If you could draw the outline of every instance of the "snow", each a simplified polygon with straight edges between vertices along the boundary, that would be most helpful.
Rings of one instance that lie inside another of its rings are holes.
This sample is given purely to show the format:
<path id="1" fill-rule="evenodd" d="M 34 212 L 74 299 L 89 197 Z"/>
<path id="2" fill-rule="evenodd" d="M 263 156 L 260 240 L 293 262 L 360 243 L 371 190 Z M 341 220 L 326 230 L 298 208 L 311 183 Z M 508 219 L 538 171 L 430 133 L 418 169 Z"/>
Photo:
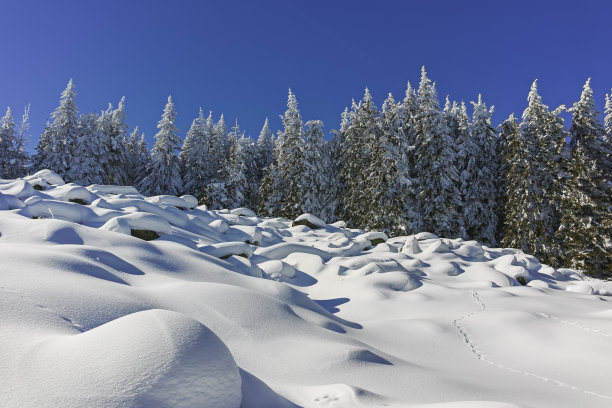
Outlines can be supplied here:
<path id="1" fill-rule="evenodd" d="M 187 196 L 143 197 L 132 187 L 66 184 L 55 173 L 43 171 L 25 180 L 0 180 L 0 402 L 7 407 L 205 406 L 210 407 L 502 407 L 607 407 L 611 405 L 612 313 L 609 305 L 612 283 L 589 278 L 571 269 L 554 269 L 515 249 L 487 247 L 475 241 L 441 238 L 429 233 L 389 238 L 380 232 L 345 229 L 342 221 L 313 230 L 282 218 L 259 218 L 246 209 L 209 211 Z M 129 235 L 132 229 L 155 231 L 160 237 L 149 242 Z M 41 192 L 32 188 L 31 182 L 45 187 Z M 85 204 L 69 202 L 70 198 L 83 200 Z M 385 241 L 373 247 L 371 240 Z"/>

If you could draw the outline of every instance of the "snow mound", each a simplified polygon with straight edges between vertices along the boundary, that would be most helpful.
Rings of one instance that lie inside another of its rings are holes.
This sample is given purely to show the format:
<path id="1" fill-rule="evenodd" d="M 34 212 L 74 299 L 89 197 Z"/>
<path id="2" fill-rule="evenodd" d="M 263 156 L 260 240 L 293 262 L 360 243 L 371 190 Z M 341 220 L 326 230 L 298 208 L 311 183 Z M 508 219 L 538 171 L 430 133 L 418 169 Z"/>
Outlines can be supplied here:
<path id="1" fill-rule="evenodd" d="M 297 217 L 292 224 L 292 226 L 305 225 L 312 229 L 323 228 L 326 226 L 326 223 L 322 220 L 314 215 L 312 214 L 306 213 Z"/>
<path id="2" fill-rule="evenodd" d="M 23 180 L 27 181 L 32 185 L 37 185 L 43 187 L 47 187 L 51 185 L 55 185 L 60 186 L 65 184 L 64 180 L 60 176 L 54 172 L 46 169 L 39 171 L 32 175 L 24 177 Z"/>
<path id="3" fill-rule="evenodd" d="M 21 407 L 50 406 L 162 406 L 185 407 L 201 406 L 239 408 L 241 401 L 241 381 L 238 368 L 230 352 L 221 340 L 204 325 L 181 314 L 165 310 L 147 310 L 122 317 L 80 334 L 56 336 L 51 337 L 34 345 L 27 353 L 29 364 L 19 373 L 30 381 L 16 385 L 23 393 L 15 393 L 8 405 Z M 62 383 L 62 388 L 53 385 Z"/>

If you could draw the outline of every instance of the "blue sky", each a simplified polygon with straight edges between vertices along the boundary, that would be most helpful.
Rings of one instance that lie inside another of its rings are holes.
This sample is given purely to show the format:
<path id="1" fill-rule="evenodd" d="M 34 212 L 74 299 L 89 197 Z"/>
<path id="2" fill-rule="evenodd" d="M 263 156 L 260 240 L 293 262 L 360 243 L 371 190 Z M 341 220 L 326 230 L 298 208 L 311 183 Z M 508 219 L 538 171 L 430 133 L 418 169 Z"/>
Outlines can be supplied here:
<path id="1" fill-rule="evenodd" d="M 513 112 L 520 115 L 525 106 L 528 89 L 534 78 L 538 78 L 543 101 L 552 107 L 575 102 L 586 79 L 590 75 L 600 111 L 612 84 L 612 36 L 612 1 L 521 0 L 503 1 L 269 1 L 104 0 L 42 1 L 3 1 L 0 35 L 3 40 L 3 57 L 0 66 L 0 110 L 10 105 L 17 116 L 27 103 L 31 103 L 31 143 L 33 147 L 69 78 L 74 78 L 78 94 L 77 103 L 81 113 L 99 111 L 126 95 L 127 125 L 141 127 L 151 145 L 167 95 L 172 94 L 178 113 L 177 125 L 183 138 L 200 107 L 231 122 L 236 118 L 248 135 L 257 136 L 265 118 L 269 117 L 274 130 L 280 129 L 289 86 L 296 92 L 303 119 L 322 119 L 327 131 L 339 127 L 339 115 L 352 98 L 359 99 L 368 85 L 379 107 L 389 91 L 401 100 L 408 79 L 417 87 L 421 65 L 426 65 L 431 78 L 437 82 L 441 101 L 449 93 L 453 99 L 471 101 L 481 92 L 486 103 L 496 105 L 495 125 Z"/>

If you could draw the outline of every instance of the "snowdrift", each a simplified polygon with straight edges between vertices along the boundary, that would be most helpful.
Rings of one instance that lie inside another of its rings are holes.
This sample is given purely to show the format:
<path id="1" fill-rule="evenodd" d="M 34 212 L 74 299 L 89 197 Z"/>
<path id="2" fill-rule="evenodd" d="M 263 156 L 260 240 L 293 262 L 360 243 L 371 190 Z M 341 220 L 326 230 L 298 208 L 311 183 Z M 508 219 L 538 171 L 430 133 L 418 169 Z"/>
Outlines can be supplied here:
<path id="1" fill-rule="evenodd" d="M 309 213 L 295 220 L 258 218 L 250 209 L 209 211 L 192 196 L 143 197 L 133 187 L 67 184 L 55 173 L 44 170 L 21 180 L 0 180 L 0 405 L 10 407 L 169 407 L 367 407 L 392 406 L 455 407 L 608 407 L 612 402 L 612 380 L 608 372 L 612 354 L 612 283 L 589 279 L 576 271 L 550 268 L 518 250 L 486 247 L 476 242 L 441 238 L 429 233 L 388 239 L 384 234 L 344 228 L 343 222 L 327 225 Z"/>

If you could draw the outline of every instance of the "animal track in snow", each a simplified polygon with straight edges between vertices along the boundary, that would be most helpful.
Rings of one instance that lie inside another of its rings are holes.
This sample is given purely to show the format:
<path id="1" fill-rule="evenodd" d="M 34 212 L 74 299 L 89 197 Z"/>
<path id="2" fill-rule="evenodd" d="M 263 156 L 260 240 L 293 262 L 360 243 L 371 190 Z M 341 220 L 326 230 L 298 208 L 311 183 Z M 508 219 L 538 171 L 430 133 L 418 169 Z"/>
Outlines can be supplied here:
<path id="1" fill-rule="evenodd" d="M 573 326 L 585 331 L 598 334 L 605 337 L 612 337 L 609 333 L 603 331 L 598 329 L 595 329 L 583 326 L 577 323 L 561 319 L 554 316 L 539 312 L 535 313 L 537 314 L 548 319 L 555 320 L 567 325 Z"/>
<path id="2" fill-rule="evenodd" d="M 598 393 L 593 391 L 587 390 L 547 377 L 503 365 L 492 360 L 485 354 L 481 350 L 477 344 L 473 340 L 470 336 L 465 322 L 470 318 L 486 310 L 486 305 L 479 296 L 476 290 L 472 290 L 472 299 L 480 306 L 480 310 L 464 314 L 452 322 L 462 336 L 473 354 L 480 360 L 494 366 L 511 372 L 517 374 L 533 377 L 545 382 L 549 382 L 561 387 L 566 388 L 589 395 L 605 399 L 612 399 L 612 396 Z M 611 335 L 596 329 L 592 329 L 542 313 L 538 313 L 538 315 L 577 327 L 588 332 L 593 332 L 608 337 Z"/>

